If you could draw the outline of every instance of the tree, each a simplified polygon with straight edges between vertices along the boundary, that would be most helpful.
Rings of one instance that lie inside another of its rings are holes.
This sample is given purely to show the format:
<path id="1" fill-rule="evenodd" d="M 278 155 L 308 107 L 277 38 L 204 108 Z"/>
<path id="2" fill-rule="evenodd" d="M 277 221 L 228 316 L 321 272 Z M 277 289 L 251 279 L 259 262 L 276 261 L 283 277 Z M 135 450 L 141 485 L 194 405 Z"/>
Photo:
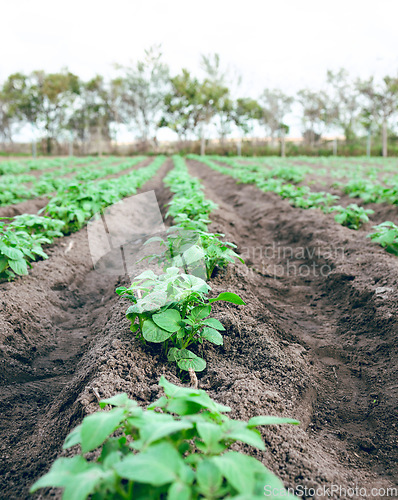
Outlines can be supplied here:
<path id="1" fill-rule="evenodd" d="M 237 153 L 240 157 L 241 153 L 242 137 L 253 131 L 254 126 L 254 122 L 260 120 L 262 116 L 262 109 L 258 102 L 251 98 L 238 98 L 234 104 L 234 108 L 232 118 L 234 123 L 238 130 L 241 134 L 239 137 L 237 145 Z"/>
<path id="2" fill-rule="evenodd" d="M 102 152 L 102 143 L 103 139 L 110 140 L 111 136 L 110 126 L 115 119 L 115 112 L 113 107 L 112 96 L 102 76 L 98 75 L 87 82 L 80 83 L 80 93 L 73 113 L 69 120 L 68 125 L 69 130 L 76 135 L 81 142 L 86 153 L 86 144 L 96 137 L 97 141 L 98 153 L 100 156 Z"/>
<path id="3" fill-rule="evenodd" d="M 204 82 L 213 87 L 213 93 L 212 97 L 215 99 L 211 108 L 211 117 L 204 121 L 206 127 L 212 121 L 220 137 L 221 144 L 224 145 L 226 137 L 231 133 L 234 122 L 235 110 L 235 105 L 233 96 L 241 84 L 241 76 L 236 71 L 232 71 L 230 67 L 222 67 L 219 54 L 216 53 L 212 54 L 201 54 L 200 65 L 206 76 Z M 204 136 L 202 133 L 202 144 L 201 149 L 204 149 Z"/>
<path id="4" fill-rule="evenodd" d="M 12 142 L 12 130 L 13 118 L 10 113 L 8 103 L 2 94 L 0 92 L 0 137 L 3 143 L 8 142 Z"/>
<path id="5" fill-rule="evenodd" d="M 350 80 L 348 71 L 342 68 L 335 73 L 329 69 L 327 72 L 327 83 L 328 87 L 327 92 L 331 103 L 332 115 L 331 121 L 339 128 L 343 131 L 347 143 L 355 138 L 355 125 L 360 113 L 359 93 L 355 84 Z"/>
<path id="6" fill-rule="evenodd" d="M 229 92 L 228 88 L 220 84 L 216 81 L 212 81 L 205 79 L 199 86 L 198 90 L 200 107 L 199 108 L 198 123 L 200 128 L 201 144 L 201 155 L 205 155 L 205 129 L 216 114 L 219 113 L 228 96 Z"/>
<path id="7" fill-rule="evenodd" d="M 211 120 L 222 106 L 223 100 L 228 96 L 228 89 L 217 83 L 206 79 L 201 82 L 196 78 L 192 77 L 188 70 L 183 69 L 181 74 L 171 79 L 171 91 L 165 96 L 164 103 L 165 103 L 163 116 L 159 122 L 159 126 L 168 127 L 177 133 L 180 141 L 186 140 L 189 134 L 198 134 L 201 138 L 201 153 L 204 154 L 204 144 L 205 140 L 204 127 L 209 124 Z"/>
<path id="8" fill-rule="evenodd" d="M 366 100 L 361 113 L 367 118 L 368 126 L 370 128 L 373 120 L 377 123 L 381 125 L 382 131 L 382 153 L 385 158 L 388 153 L 387 146 L 388 136 L 388 121 L 397 112 L 398 104 L 398 79 L 386 75 L 378 85 L 373 76 L 367 80 L 363 81 L 358 80 L 357 85 L 359 90 Z"/>
<path id="9" fill-rule="evenodd" d="M 37 100 L 33 98 L 29 90 L 29 77 L 22 73 L 16 73 L 9 75 L 4 83 L 0 95 L 2 120 L 3 138 L 12 141 L 12 126 L 17 124 L 22 125 L 27 122 L 34 128 L 35 124 L 37 108 Z"/>
<path id="10" fill-rule="evenodd" d="M 316 139 L 320 138 L 327 127 L 329 127 L 335 118 L 335 110 L 331 105 L 328 97 L 325 91 L 315 91 L 308 89 L 302 89 L 297 94 L 298 100 L 302 107 L 302 122 L 304 126 L 303 136 L 309 143 L 313 147 L 314 147 Z"/>
<path id="11" fill-rule="evenodd" d="M 287 95 L 277 89 L 265 89 L 261 95 L 259 100 L 262 110 L 260 121 L 262 124 L 266 126 L 270 134 L 273 145 L 275 141 L 275 136 L 278 132 L 282 137 L 283 142 L 286 129 L 285 120 L 286 115 L 290 112 L 292 104 L 294 100 L 293 97 Z"/>
<path id="12" fill-rule="evenodd" d="M 162 62 L 162 54 L 160 50 L 160 46 L 151 46 L 145 53 L 143 59 L 128 67 L 118 66 L 122 73 L 122 77 L 114 82 L 114 89 L 118 89 L 120 93 L 120 101 L 121 107 L 118 115 L 122 122 L 133 126 L 138 133 L 139 137 L 145 146 L 146 146 L 150 137 L 156 139 L 161 117 L 164 107 L 165 97 L 169 91 L 169 69 L 167 65 Z"/>
<path id="13" fill-rule="evenodd" d="M 200 119 L 200 111 L 201 103 L 199 89 L 200 85 L 198 79 L 193 77 L 187 69 L 183 69 L 182 73 L 170 79 L 171 89 L 164 97 L 164 109 L 163 114 L 159 122 L 159 127 L 167 127 L 177 133 L 180 143 L 187 140 L 190 134 L 195 133 Z"/>

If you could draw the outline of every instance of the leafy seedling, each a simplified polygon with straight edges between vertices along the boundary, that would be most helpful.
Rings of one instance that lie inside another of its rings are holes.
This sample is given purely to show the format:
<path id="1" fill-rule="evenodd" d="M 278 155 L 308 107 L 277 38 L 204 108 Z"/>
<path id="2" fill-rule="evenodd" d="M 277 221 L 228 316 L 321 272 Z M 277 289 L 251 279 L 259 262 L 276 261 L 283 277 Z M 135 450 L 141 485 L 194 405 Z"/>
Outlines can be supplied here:
<path id="1" fill-rule="evenodd" d="M 224 414 L 231 409 L 212 400 L 205 391 L 181 387 L 172 384 L 162 377 L 159 384 L 166 394 L 149 406 L 147 410 L 141 408 L 125 394 L 118 394 L 99 403 L 101 408 L 110 407 L 110 411 L 99 411 L 88 416 L 67 437 L 64 444 L 64 450 L 79 445 L 81 454 L 58 458 L 48 473 L 36 481 L 30 490 L 31 494 L 46 487 L 63 488 L 63 500 L 84 500 L 89 497 L 95 500 L 125 499 L 144 500 L 198 500 L 202 498 L 213 500 L 232 498 L 243 500 L 258 500 L 264 498 L 265 486 L 272 492 L 270 498 L 295 499 L 284 487 L 283 483 L 259 461 L 252 457 L 229 448 L 237 441 L 264 451 L 265 446 L 257 426 L 288 424 L 299 425 L 298 420 L 271 416 L 255 416 L 247 422 L 230 419 Z M 96 452 L 88 461 L 84 455 L 91 452 Z"/>
<path id="2" fill-rule="evenodd" d="M 391 221 L 387 221 L 375 226 L 374 225 L 375 232 L 368 235 L 374 243 L 378 243 L 388 252 L 394 255 L 398 255 L 398 226 Z"/>
<path id="3" fill-rule="evenodd" d="M 152 271 L 148 270 L 136 277 L 130 288 L 120 287 L 116 291 L 119 295 L 125 296 L 134 303 L 126 312 L 126 316 L 131 322 L 130 328 L 143 342 L 162 343 L 169 362 L 175 362 L 180 370 L 189 371 L 190 368 L 197 372 L 205 370 L 206 361 L 187 348 L 201 344 L 206 340 L 216 345 L 223 345 L 223 340 L 221 332 L 225 330 L 222 324 L 216 319 L 211 317 L 211 304 L 216 301 L 224 301 L 244 306 L 243 300 L 237 295 L 229 292 L 220 293 L 218 297 L 209 299 L 210 286 L 201 278 L 183 273 L 177 268 L 171 267 L 163 274 L 157 275 Z"/>
<path id="4" fill-rule="evenodd" d="M 364 223 L 369 222 L 369 217 L 367 217 L 375 212 L 370 209 L 365 209 L 362 207 L 360 207 L 356 204 L 351 204 L 346 207 L 338 206 L 333 207 L 333 211 L 338 211 L 339 213 L 335 215 L 335 221 L 344 226 L 348 227 L 348 228 L 357 230 Z"/>

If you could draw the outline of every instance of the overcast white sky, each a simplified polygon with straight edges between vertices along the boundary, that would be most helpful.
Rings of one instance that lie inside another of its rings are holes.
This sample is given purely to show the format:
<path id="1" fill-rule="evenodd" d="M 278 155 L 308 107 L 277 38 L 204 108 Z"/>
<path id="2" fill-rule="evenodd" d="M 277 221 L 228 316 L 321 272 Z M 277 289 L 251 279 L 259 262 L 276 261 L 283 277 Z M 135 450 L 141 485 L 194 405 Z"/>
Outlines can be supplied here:
<path id="1" fill-rule="evenodd" d="M 0 0 L 1 11 L 0 45 L 0 83 L 12 72 L 19 71 L 28 72 L 35 69 L 57 71 L 65 66 L 83 78 L 88 78 L 98 73 L 112 77 L 114 62 L 125 64 L 140 57 L 145 48 L 155 43 L 162 43 L 165 58 L 174 74 L 184 67 L 199 72 L 199 57 L 201 53 L 218 52 L 224 64 L 237 68 L 243 76 L 242 92 L 256 97 L 266 87 L 277 87 L 287 92 L 293 93 L 306 86 L 317 88 L 322 85 L 327 69 L 347 68 L 355 76 L 398 74 L 398 0 L 262 0 L 248 0 L 236 2 L 224 0 L 145 0 L 140 2 L 132 0 Z"/>

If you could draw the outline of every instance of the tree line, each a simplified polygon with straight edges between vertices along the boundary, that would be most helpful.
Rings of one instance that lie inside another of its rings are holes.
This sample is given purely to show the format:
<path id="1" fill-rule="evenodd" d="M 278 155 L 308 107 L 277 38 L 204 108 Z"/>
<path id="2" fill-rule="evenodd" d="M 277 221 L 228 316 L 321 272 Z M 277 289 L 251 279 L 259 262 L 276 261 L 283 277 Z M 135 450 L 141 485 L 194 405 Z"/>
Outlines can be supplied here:
<path id="1" fill-rule="evenodd" d="M 296 95 L 288 95 L 279 89 L 265 89 L 257 98 L 239 95 L 241 77 L 223 68 L 217 54 L 201 55 L 201 65 L 204 76 L 200 78 L 187 69 L 172 77 L 158 45 L 147 49 L 141 59 L 128 66 L 116 65 L 117 77 L 107 80 L 99 74 L 86 82 L 66 68 L 55 74 L 39 70 L 27 74 L 19 72 L 10 75 L 0 86 L 0 139 L 3 143 L 12 142 L 15 135 L 22 127 L 30 126 L 34 135 L 46 138 L 47 153 L 51 153 L 54 141 L 63 140 L 79 141 L 83 147 L 96 139 L 109 140 L 116 138 L 118 127 L 122 124 L 131 129 L 135 137 L 146 147 L 157 144 L 157 135 L 160 128 L 167 127 L 175 133 L 181 145 L 193 138 L 201 140 L 201 153 L 205 152 L 205 141 L 209 134 L 217 135 L 222 143 L 231 135 L 243 138 L 261 128 L 273 143 L 280 141 L 283 155 L 286 136 L 289 132 L 289 117 L 294 106 L 301 119 L 303 137 L 312 148 L 324 133 L 332 131 L 344 135 L 347 144 L 359 135 L 367 135 L 369 149 L 372 135 L 380 134 L 382 138 L 382 154 L 387 157 L 387 139 L 398 116 L 398 77 L 386 76 L 378 82 L 372 75 L 366 79 L 352 78 L 346 69 L 328 71 L 322 89 L 305 88 L 298 91 Z"/>

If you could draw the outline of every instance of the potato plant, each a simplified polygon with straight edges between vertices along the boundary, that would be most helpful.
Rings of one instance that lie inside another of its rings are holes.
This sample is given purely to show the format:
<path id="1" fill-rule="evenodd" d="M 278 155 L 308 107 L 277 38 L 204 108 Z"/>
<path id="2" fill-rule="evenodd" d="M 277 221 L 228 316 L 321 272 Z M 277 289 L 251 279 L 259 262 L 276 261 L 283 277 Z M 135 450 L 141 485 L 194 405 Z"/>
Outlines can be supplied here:
<path id="1" fill-rule="evenodd" d="M 281 481 L 259 461 L 248 455 L 231 450 L 231 445 L 238 441 L 264 451 L 265 446 L 257 426 L 288 424 L 299 425 L 297 420 L 271 416 L 254 416 L 247 422 L 230 419 L 224 414 L 231 409 L 212 400 L 205 391 L 173 385 L 162 376 L 159 383 L 166 393 L 145 410 L 125 394 L 118 394 L 99 403 L 101 408 L 110 407 L 110 411 L 99 411 L 84 418 L 82 423 L 67 436 L 63 448 L 68 449 L 79 445 L 80 453 L 70 457 L 62 457 L 57 459 L 48 473 L 35 482 L 30 491 L 34 492 L 47 487 L 63 488 L 63 500 L 111 500 L 134 499 L 157 500 L 161 499 L 178 500 L 221 499 L 258 500 L 264 498 L 264 487 L 282 493 L 270 498 L 295 499 L 285 490 Z M 95 459 L 88 460 L 84 455 L 95 451 Z"/>
<path id="2" fill-rule="evenodd" d="M 374 225 L 375 232 L 368 235 L 374 243 L 378 243 L 388 252 L 394 255 L 398 256 L 398 226 L 391 221 L 387 221 L 375 226 Z"/>
<path id="3" fill-rule="evenodd" d="M 243 261 L 234 250 L 237 246 L 232 243 L 221 240 L 225 235 L 218 233 L 208 233 L 207 226 L 210 222 L 208 215 L 218 207 L 214 202 L 205 198 L 199 179 L 191 177 L 188 172 L 185 162 L 180 156 L 173 156 L 175 168 L 165 177 L 165 183 L 174 194 L 169 206 L 166 216 L 173 217 L 176 224 L 168 233 L 168 255 L 173 256 L 178 255 L 180 248 L 189 249 L 189 239 L 193 240 L 191 254 L 195 254 L 198 261 L 203 258 L 206 268 L 206 278 L 210 279 L 215 269 L 224 267 L 236 259 Z M 174 259 L 173 265 L 180 267 L 183 263 L 177 264 Z"/>
<path id="4" fill-rule="evenodd" d="M 225 301 L 244 306 L 243 300 L 236 294 L 227 292 L 219 294 L 216 298 L 207 298 L 211 288 L 205 281 L 198 277 L 180 272 L 178 268 L 168 267 L 165 274 L 157 275 L 152 270 L 146 270 L 134 279 L 130 288 L 120 287 L 115 291 L 121 296 L 125 296 L 134 303 L 126 310 L 126 316 L 131 322 L 130 330 L 145 342 L 161 343 L 168 360 L 176 363 L 180 370 L 188 371 L 192 369 L 197 372 L 203 371 L 206 367 L 206 361 L 187 348 L 201 344 L 206 340 L 216 345 L 223 345 L 223 340 L 221 332 L 225 330 L 222 324 L 216 319 L 211 317 L 211 304 L 216 301 Z"/>
<path id="5" fill-rule="evenodd" d="M 25 214 L 12 218 L 0 218 L 0 280 L 4 279 L 11 280 L 17 275 L 24 275 L 28 274 L 28 265 L 31 266 L 31 261 L 35 261 L 39 258 L 47 259 L 48 257 L 43 249 L 43 245 L 52 243 L 53 239 L 63 235 L 61 231 L 64 224 L 62 221 L 30 214 Z"/>
<path id="6" fill-rule="evenodd" d="M 355 204 L 351 204 L 346 207 L 338 206 L 333 207 L 332 210 L 338 212 L 335 216 L 336 222 L 351 229 L 357 230 L 363 224 L 369 222 L 369 217 L 367 217 L 375 212 L 370 209 L 366 209 Z"/>

